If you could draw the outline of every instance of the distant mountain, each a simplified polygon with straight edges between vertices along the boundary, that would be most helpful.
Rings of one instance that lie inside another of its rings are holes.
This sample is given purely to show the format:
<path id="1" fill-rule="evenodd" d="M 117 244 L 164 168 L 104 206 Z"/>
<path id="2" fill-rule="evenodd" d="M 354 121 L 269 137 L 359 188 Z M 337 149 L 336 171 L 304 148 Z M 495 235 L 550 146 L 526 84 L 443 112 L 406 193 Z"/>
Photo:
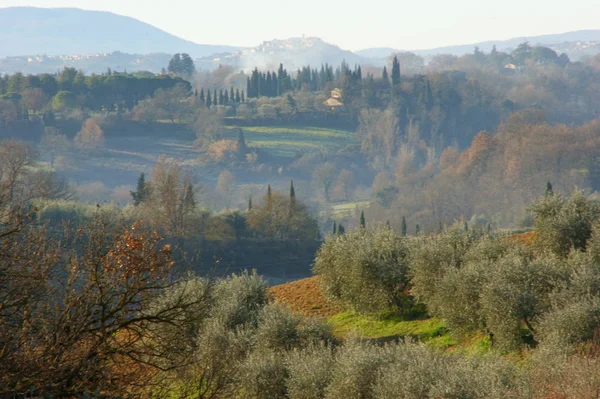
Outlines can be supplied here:
<path id="1" fill-rule="evenodd" d="M 197 44 L 177 37 L 136 19 L 107 12 L 82 10 L 73 8 L 53 8 L 11 7 L 9 8 L 0 8 L 0 57 L 31 55 L 47 55 L 51 56 L 85 54 L 110 53 L 117 51 L 124 53 L 139 54 L 162 53 L 173 54 L 179 52 L 186 52 L 196 58 L 216 53 L 236 50 L 240 47 Z"/>
<path id="2" fill-rule="evenodd" d="M 600 44 L 600 30 L 580 30 L 564 33 L 525 37 L 516 37 L 511 39 L 505 40 L 488 41 L 462 45 L 448 46 L 422 50 L 408 50 L 414 53 L 423 56 L 431 56 L 437 54 L 451 54 L 459 56 L 473 52 L 474 47 L 478 47 L 485 52 L 489 52 L 495 44 L 499 51 L 511 51 L 520 44 L 527 41 L 532 45 L 542 45 L 550 47 L 559 52 L 565 52 L 570 57 L 575 60 L 580 58 L 585 55 L 590 55 L 597 54 L 598 45 Z M 362 56 L 377 59 L 385 58 L 396 52 L 407 50 L 397 50 L 389 48 L 371 48 L 355 52 Z"/>
<path id="3" fill-rule="evenodd" d="M 308 65 L 316 67 L 326 63 L 336 66 L 340 65 L 344 60 L 352 67 L 356 64 L 370 64 L 369 60 L 350 51 L 343 50 L 338 46 L 327 43 L 320 38 L 312 37 L 297 37 L 284 40 L 265 41 L 257 47 L 244 49 L 229 53 L 217 54 L 210 57 L 205 57 L 196 61 L 197 67 L 211 69 L 221 65 L 228 65 L 247 70 L 255 68 L 276 70 L 281 62 L 289 71 Z"/>

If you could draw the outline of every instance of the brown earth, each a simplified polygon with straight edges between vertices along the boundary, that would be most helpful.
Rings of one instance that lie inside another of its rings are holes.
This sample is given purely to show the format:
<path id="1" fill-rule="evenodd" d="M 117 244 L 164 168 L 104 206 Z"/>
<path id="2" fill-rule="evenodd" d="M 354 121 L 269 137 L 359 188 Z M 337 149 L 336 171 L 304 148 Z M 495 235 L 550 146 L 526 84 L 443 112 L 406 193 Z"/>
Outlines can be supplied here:
<path id="1" fill-rule="evenodd" d="M 321 290 L 319 275 L 313 277 L 299 280 L 284 284 L 271 287 L 270 292 L 273 296 L 276 302 L 282 303 L 294 311 L 307 316 L 311 316 L 328 317 L 336 314 L 340 311 L 334 304 L 328 303 Z"/>
<path id="2" fill-rule="evenodd" d="M 533 244 L 537 236 L 537 235 L 536 231 L 532 231 L 524 233 L 518 234 L 517 234 L 507 237 L 507 241 L 513 242 L 520 243 L 526 246 L 529 246 Z"/>

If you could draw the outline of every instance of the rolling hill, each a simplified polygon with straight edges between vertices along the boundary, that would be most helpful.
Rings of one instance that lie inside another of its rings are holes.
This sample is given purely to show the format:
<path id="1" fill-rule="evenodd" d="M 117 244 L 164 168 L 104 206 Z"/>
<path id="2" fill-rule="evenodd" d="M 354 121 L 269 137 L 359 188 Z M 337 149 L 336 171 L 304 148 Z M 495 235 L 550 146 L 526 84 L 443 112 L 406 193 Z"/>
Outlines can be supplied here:
<path id="1" fill-rule="evenodd" d="M 233 51 L 240 47 L 198 44 L 182 39 L 136 19 L 107 12 L 82 10 L 73 8 L 54 8 L 10 7 L 0 9 L 0 57 L 32 55 L 46 55 L 51 56 L 93 54 L 118 52 L 136 54 L 187 52 L 194 57 L 201 57 L 215 53 Z"/>
<path id="2" fill-rule="evenodd" d="M 572 59 L 578 59 L 583 56 L 596 54 L 600 49 L 600 29 L 596 30 L 582 30 L 569 32 L 558 34 L 550 34 L 537 36 L 521 37 L 517 37 L 505 40 L 486 41 L 462 45 L 448 46 L 422 50 L 400 50 L 389 48 L 371 48 L 358 51 L 355 53 L 361 56 L 370 58 L 379 59 L 387 57 L 394 52 L 409 51 L 422 56 L 431 56 L 437 54 L 451 54 L 459 56 L 472 52 L 475 46 L 479 47 L 483 52 L 489 52 L 495 44 L 497 49 L 503 51 L 511 50 L 517 47 L 518 44 L 528 41 L 533 45 L 543 45 L 554 49 L 555 51 L 567 53 Z"/>

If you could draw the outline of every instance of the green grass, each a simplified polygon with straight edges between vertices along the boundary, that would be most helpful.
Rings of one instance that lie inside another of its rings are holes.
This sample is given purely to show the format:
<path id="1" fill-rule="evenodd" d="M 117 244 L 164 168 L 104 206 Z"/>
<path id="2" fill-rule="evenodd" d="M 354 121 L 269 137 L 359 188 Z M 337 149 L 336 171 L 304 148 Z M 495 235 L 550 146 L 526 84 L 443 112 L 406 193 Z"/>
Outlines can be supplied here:
<path id="1" fill-rule="evenodd" d="M 336 151 L 350 144 L 356 143 L 355 134 L 349 131 L 314 127 L 280 127 L 260 126 L 258 127 L 243 127 L 244 136 L 249 146 L 262 149 L 276 156 L 293 157 L 299 151 L 308 153 L 322 151 Z M 237 127 L 234 126 L 226 128 L 230 131 L 225 138 L 235 140 L 237 137 Z"/>
<path id="2" fill-rule="evenodd" d="M 455 336 L 450 333 L 444 321 L 437 318 L 407 319 L 394 315 L 380 316 L 366 316 L 348 310 L 331 317 L 327 320 L 333 329 L 333 333 L 338 337 L 343 338 L 355 335 L 368 339 L 384 342 L 399 338 L 410 338 L 424 343 L 438 349 L 461 352 L 468 354 L 485 354 L 491 350 L 491 343 L 488 336 L 481 333 L 473 334 L 458 341 Z"/>

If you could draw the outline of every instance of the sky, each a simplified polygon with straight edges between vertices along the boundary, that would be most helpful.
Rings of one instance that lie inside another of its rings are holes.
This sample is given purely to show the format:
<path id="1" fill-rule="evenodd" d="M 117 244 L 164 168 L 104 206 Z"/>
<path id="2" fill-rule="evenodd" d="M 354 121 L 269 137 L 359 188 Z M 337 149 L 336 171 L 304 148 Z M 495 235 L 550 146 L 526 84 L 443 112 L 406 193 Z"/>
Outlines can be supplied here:
<path id="1" fill-rule="evenodd" d="M 10 1 L 0 0 L 0 6 L 75 7 L 84 9 L 109 11 L 141 20 L 182 38 L 199 43 L 244 46 L 255 46 L 267 40 L 304 36 L 316 36 L 348 50 L 357 50 L 374 47 L 387 47 L 406 50 L 426 49 L 450 45 L 467 44 L 489 40 L 501 40 L 515 37 L 557 33 L 583 29 L 600 29 L 600 0 L 573 0 L 567 1 L 549 0 L 431 0 L 427 1 L 373 0 L 359 2 L 355 0 L 197 0 L 190 1 L 176 0 L 163 1 L 153 0 L 24 0 Z"/>

